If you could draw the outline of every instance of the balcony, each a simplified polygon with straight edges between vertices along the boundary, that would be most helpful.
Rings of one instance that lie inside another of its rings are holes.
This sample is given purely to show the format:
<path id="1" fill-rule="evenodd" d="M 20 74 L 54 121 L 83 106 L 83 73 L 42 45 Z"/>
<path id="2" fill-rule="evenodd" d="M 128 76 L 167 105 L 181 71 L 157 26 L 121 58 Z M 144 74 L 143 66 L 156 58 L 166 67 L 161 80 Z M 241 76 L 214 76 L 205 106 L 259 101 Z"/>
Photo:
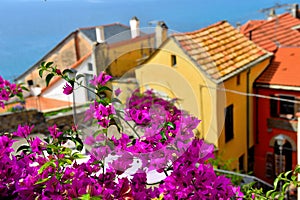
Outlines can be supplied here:
<path id="1" fill-rule="evenodd" d="M 280 118 L 268 118 L 267 120 L 267 124 L 268 128 L 272 128 L 281 129 L 289 131 L 297 132 L 297 123 L 298 121 L 294 119 Z"/>

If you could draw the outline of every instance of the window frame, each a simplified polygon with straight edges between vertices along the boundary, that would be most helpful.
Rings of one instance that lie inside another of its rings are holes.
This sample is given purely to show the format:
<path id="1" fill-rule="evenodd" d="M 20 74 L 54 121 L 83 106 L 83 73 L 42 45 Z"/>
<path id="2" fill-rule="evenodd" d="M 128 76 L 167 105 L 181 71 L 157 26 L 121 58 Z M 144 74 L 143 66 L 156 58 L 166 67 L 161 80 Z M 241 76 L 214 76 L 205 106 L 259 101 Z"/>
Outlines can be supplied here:
<path id="1" fill-rule="evenodd" d="M 234 140 L 234 105 L 232 104 L 228 106 L 225 109 L 225 121 L 224 125 L 225 135 L 225 143 L 226 143 L 232 140 L 233 138 Z"/>

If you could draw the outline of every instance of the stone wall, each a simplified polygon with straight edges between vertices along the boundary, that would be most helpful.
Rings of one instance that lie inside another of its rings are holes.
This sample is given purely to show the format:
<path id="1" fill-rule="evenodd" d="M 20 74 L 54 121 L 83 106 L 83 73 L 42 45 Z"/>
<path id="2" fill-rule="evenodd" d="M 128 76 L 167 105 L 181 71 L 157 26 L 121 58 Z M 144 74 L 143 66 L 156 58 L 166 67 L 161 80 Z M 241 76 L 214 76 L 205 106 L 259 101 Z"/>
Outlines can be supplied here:
<path id="1" fill-rule="evenodd" d="M 27 110 L 27 111 L 8 113 L 0 114 L 0 134 L 2 133 L 9 132 L 9 133 L 13 132 L 17 130 L 19 124 L 22 125 L 34 125 L 34 130 L 33 128 L 32 133 L 38 133 L 47 134 L 48 132 L 48 126 L 51 126 L 55 124 L 62 130 L 66 130 L 72 127 L 73 123 L 73 116 L 72 112 L 61 114 L 47 118 L 44 117 L 43 113 L 39 112 L 36 110 Z M 83 122 L 84 114 L 84 112 L 81 112 L 77 114 L 77 121 L 79 122 Z"/>
<path id="2" fill-rule="evenodd" d="M 35 133 L 39 132 L 44 134 L 47 129 L 46 122 L 45 118 L 42 113 L 37 111 L 38 110 L 28 110 L 26 111 L 19 112 L 5 113 L 0 115 L 0 133 L 7 132 L 13 132 L 17 130 L 19 124 L 22 125 L 28 124 L 29 125 L 33 125 L 35 126 L 33 130 L 34 134 Z"/>

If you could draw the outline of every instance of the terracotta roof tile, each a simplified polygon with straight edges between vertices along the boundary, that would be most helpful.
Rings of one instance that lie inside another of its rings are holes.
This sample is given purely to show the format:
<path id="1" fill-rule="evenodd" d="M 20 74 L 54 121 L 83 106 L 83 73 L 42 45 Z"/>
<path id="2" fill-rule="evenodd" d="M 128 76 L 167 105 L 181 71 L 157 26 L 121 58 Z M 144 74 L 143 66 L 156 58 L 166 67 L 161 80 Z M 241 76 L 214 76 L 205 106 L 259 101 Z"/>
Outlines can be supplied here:
<path id="1" fill-rule="evenodd" d="M 257 22 L 253 21 L 250 21 L 243 25 L 241 29 L 241 33 L 242 33 L 249 38 L 251 33 L 251 40 L 266 50 L 274 52 L 279 46 L 296 46 L 300 47 L 300 32 L 291 28 L 300 25 L 300 19 L 294 17 L 289 13 L 285 13 L 271 20 L 266 20 Z"/>
<path id="2" fill-rule="evenodd" d="M 300 86 L 300 76 L 299 78 L 300 70 L 300 48 L 279 48 L 275 55 L 274 59 L 264 72 L 262 73 L 256 81 L 256 83 L 263 84 L 273 85 L 296 86 Z"/>
<path id="3" fill-rule="evenodd" d="M 259 47 L 249 40 L 242 34 L 240 33 L 226 21 L 222 21 L 205 28 L 192 32 L 183 33 L 172 35 L 186 53 L 209 75 L 215 79 L 219 79 L 252 62 L 264 55 L 268 54 L 268 52 Z"/>

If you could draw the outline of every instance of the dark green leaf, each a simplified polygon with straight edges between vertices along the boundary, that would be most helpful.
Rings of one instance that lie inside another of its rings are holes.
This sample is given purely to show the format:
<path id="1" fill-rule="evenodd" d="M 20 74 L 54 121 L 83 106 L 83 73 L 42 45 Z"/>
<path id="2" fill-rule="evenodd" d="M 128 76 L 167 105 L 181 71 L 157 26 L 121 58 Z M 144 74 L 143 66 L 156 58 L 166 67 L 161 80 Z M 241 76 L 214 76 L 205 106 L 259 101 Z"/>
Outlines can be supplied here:
<path id="1" fill-rule="evenodd" d="M 17 152 L 25 150 L 29 151 L 28 150 L 31 148 L 27 145 L 21 145 L 17 150 Z"/>
<path id="2" fill-rule="evenodd" d="M 81 79 L 79 78 L 85 77 L 83 74 L 79 74 L 76 76 L 76 80 Z"/>
<path id="3" fill-rule="evenodd" d="M 168 122 L 164 125 L 171 127 L 173 129 L 175 129 L 175 125 L 171 122 Z"/>
<path id="4" fill-rule="evenodd" d="M 48 74 L 46 77 L 46 86 L 48 86 L 52 78 L 53 78 L 54 74 Z"/>
<path id="5" fill-rule="evenodd" d="M 166 136 L 164 131 L 161 131 L 160 134 L 162 136 L 162 140 L 165 140 L 163 141 L 167 140 Z"/>
<path id="6" fill-rule="evenodd" d="M 98 93 L 105 91 L 112 91 L 109 87 L 105 86 L 101 86 L 98 90 Z"/>
<path id="7" fill-rule="evenodd" d="M 43 71 L 45 70 L 41 69 L 40 68 L 39 73 L 40 78 L 44 77 L 43 76 Z"/>
<path id="8" fill-rule="evenodd" d="M 69 69 L 64 69 L 66 70 L 63 70 L 62 74 L 64 75 L 68 73 L 73 73 L 73 71 Z"/>
<path id="9" fill-rule="evenodd" d="M 30 91 L 29 90 L 27 87 L 23 86 L 21 86 L 21 89 L 26 91 Z"/>
<path id="10" fill-rule="evenodd" d="M 83 148 L 83 144 L 82 140 L 78 137 L 74 138 L 72 138 L 72 140 L 75 144 L 76 146 L 76 150 L 81 151 Z"/>
<path id="11" fill-rule="evenodd" d="M 41 67 L 45 67 L 45 63 L 47 62 L 43 61 L 41 64 Z"/>
<path id="12" fill-rule="evenodd" d="M 47 62 L 45 66 L 47 68 L 52 67 L 50 66 L 54 63 L 52 62 Z"/>

